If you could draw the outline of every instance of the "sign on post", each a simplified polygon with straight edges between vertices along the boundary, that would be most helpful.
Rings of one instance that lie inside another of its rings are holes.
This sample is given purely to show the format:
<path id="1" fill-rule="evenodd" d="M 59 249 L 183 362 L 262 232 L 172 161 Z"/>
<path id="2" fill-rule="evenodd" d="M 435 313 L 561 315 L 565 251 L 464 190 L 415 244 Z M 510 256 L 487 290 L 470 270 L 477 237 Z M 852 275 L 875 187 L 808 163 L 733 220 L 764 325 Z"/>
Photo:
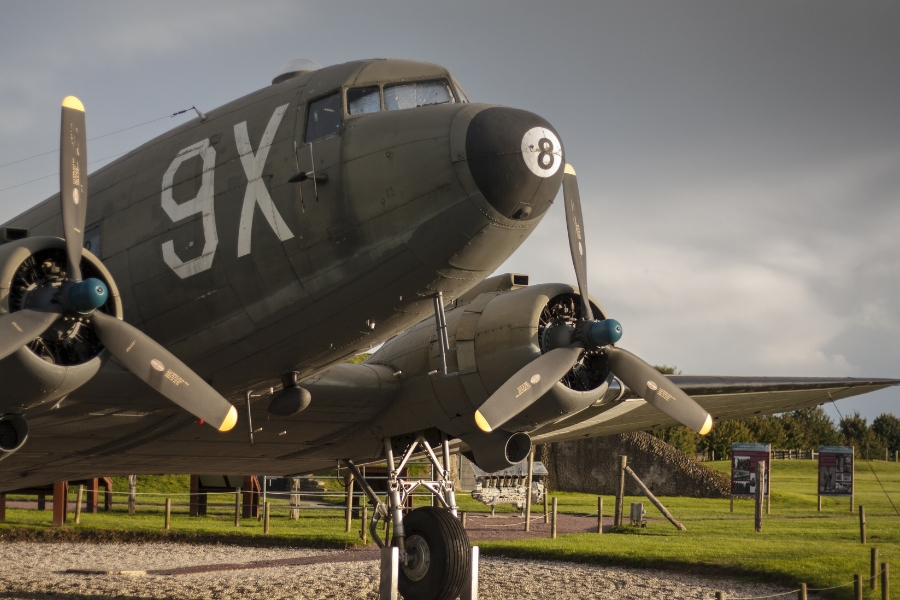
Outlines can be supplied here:
<path id="1" fill-rule="evenodd" d="M 769 496 L 769 479 L 771 448 L 771 444 L 747 443 L 733 442 L 732 447 L 732 464 L 731 493 L 733 497 L 755 497 L 757 486 L 756 465 L 761 461 L 764 465 L 763 494 Z"/>
<path id="2" fill-rule="evenodd" d="M 823 496 L 853 497 L 854 491 L 854 447 L 832 446 L 819 446 L 819 464 L 818 495 Z"/>

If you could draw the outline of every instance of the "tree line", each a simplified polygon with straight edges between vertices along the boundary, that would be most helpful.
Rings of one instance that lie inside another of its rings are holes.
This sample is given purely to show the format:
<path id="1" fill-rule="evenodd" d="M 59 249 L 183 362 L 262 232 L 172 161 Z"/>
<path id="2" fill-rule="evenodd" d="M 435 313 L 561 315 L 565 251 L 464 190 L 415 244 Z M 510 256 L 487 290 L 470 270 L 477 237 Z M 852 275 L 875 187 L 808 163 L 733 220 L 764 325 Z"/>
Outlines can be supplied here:
<path id="1" fill-rule="evenodd" d="M 892 414 L 882 413 L 870 424 L 857 413 L 843 417 L 836 425 L 820 406 L 780 414 L 716 422 L 711 432 L 704 437 L 685 427 L 673 427 L 654 430 L 649 433 L 677 448 L 689 456 L 704 453 L 714 452 L 717 458 L 730 458 L 732 442 L 770 443 L 773 449 L 816 449 L 823 445 L 854 446 L 858 457 L 883 458 L 886 449 L 892 454 L 900 449 L 900 419 Z M 676 373 L 675 367 L 657 366 L 658 370 L 666 375 Z"/>

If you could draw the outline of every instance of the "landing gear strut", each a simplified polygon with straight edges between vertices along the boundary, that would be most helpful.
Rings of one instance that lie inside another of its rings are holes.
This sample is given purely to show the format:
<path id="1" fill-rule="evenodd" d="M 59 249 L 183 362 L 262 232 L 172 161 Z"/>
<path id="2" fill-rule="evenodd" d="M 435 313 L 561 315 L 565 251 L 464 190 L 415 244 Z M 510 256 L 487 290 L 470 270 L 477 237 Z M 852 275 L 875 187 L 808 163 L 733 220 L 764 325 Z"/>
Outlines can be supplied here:
<path id="1" fill-rule="evenodd" d="M 477 563 L 473 564 L 473 557 L 477 557 L 477 549 L 471 548 L 465 530 L 457 517 L 458 508 L 449 468 L 450 454 L 447 436 L 441 433 L 442 464 L 438 460 L 432 447 L 426 439 L 424 432 L 418 432 L 403 448 L 399 464 L 395 462 L 394 449 L 400 450 L 402 442 L 388 438 L 384 440 L 386 458 L 389 470 L 387 504 L 383 503 L 352 461 L 344 461 L 376 508 L 370 527 L 371 536 L 381 548 L 397 548 L 399 559 L 397 588 L 406 600 L 436 600 L 461 596 L 467 598 L 477 589 Z M 424 451 L 439 477 L 434 481 L 409 480 L 399 476 L 413 454 Z M 403 510 L 410 495 L 419 487 L 428 489 L 442 506 L 413 509 L 404 517 Z M 391 518 L 393 534 L 389 545 L 378 536 L 377 527 L 380 520 Z"/>

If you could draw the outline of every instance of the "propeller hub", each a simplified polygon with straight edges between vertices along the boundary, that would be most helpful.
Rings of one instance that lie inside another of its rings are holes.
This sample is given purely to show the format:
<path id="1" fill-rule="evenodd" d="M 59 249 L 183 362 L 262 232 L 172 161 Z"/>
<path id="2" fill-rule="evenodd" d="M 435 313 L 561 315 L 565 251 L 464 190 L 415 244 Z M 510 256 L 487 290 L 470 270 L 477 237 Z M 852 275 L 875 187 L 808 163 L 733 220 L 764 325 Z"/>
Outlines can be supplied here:
<path id="1" fill-rule="evenodd" d="M 621 339 L 623 331 L 620 323 L 613 319 L 607 319 L 600 321 L 595 321 L 589 326 L 588 336 L 592 344 L 597 347 L 604 347 L 615 343 Z"/>
<path id="2" fill-rule="evenodd" d="M 94 278 L 88 278 L 86 280 L 74 283 L 69 290 L 69 302 L 73 309 L 82 314 L 88 314 L 105 304 L 109 297 L 108 287 L 101 280 Z"/>

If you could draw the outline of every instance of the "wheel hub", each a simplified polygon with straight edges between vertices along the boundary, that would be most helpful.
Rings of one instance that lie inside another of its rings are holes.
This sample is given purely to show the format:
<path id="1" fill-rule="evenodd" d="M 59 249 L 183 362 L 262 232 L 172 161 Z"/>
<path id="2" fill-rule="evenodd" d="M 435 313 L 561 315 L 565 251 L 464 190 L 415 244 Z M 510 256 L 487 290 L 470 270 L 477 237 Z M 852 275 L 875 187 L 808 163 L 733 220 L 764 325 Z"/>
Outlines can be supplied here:
<path id="1" fill-rule="evenodd" d="M 418 535 L 414 534 L 405 538 L 405 547 L 407 555 L 407 561 L 402 564 L 402 568 L 407 578 L 413 581 L 418 581 L 425 577 L 429 569 L 430 563 L 430 550 L 425 539 Z"/>

